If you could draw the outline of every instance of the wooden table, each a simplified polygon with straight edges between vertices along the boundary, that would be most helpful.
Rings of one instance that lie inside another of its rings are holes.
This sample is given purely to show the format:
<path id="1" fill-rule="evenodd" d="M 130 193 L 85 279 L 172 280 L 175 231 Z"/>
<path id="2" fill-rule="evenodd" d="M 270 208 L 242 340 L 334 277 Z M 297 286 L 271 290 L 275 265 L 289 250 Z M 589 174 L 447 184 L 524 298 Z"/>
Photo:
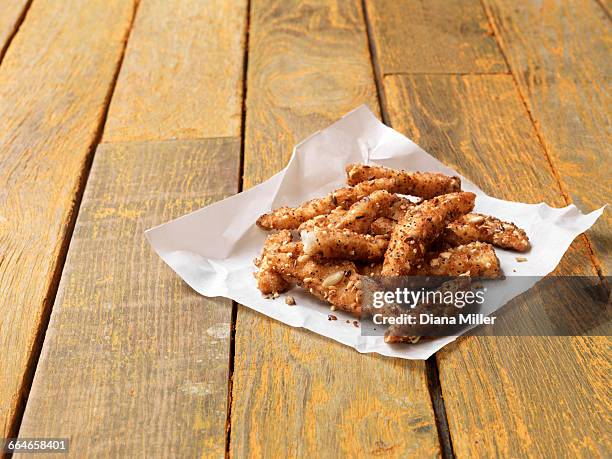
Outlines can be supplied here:
<path id="1" fill-rule="evenodd" d="M 403 361 L 362 354 L 306 331 L 291 328 L 224 299 L 205 299 L 192 292 L 152 251 L 143 238 L 143 230 L 260 183 L 285 166 L 294 144 L 364 102 L 389 124 L 496 197 L 562 206 L 572 201 L 589 211 L 610 200 L 610 2 L 605 0 L 532 1 L 492 0 L 306 0 L 3 0 L 0 17 L 0 437 L 71 437 L 70 452 L 73 457 L 348 456 L 415 457 L 530 456 L 611 457 L 610 340 L 606 337 L 465 337 L 426 361 Z M 587 234 L 577 238 L 557 269 L 557 273 L 610 276 L 610 211 Z"/>

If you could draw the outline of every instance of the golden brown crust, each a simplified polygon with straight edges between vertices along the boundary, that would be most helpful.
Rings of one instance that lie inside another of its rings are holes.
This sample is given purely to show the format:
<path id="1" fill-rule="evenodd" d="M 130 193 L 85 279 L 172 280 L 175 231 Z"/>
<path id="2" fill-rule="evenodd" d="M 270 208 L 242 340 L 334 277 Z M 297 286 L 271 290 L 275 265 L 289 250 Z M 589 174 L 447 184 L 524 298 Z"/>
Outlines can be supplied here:
<path id="1" fill-rule="evenodd" d="M 388 241 L 385 237 L 360 234 L 346 229 L 324 228 L 315 228 L 311 231 L 302 231 L 301 236 L 304 247 L 304 251 L 307 255 L 330 259 L 342 259 L 364 261 L 371 261 L 380 260 L 383 258 L 388 245 Z"/>
<path id="2" fill-rule="evenodd" d="M 415 268 L 419 261 L 423 259 L 432 242 L 440 235 L 448 222 L 472 210 L 474 205 L 475 194 L 467 192 L 461 192 L 447 194 L 427 201 L 410 209 L 394 228 L 391 237 L 390 243 L 384 259 L 382 274 L 392 276 L 409 275 Z"/>
<path id="3" fill-rule="evenodd" d="M 292 239 L 291 232 L 287 230 L 283 230 L 268 236 L 264 244 L 261 257 L 255 260 L 255 264 L 259 269 L 255 274 L 258 288 L 264 295 L 268 295 L 281 293 L 289 289 L 290 285 L 281 275 L 274 271 L 269 259 L 269 254 L 273 251 L 278 251 L 280 247 L 291 242 Z"/>
<path id="4" fill-rule="evenodd" d="M 445 242 L 454 245 L 465 244 L 474 241 L 486 242 L 502 248 L 515 250 L 520 252 L 524 252 L 530 250 L 530 243 L 525 231 L 512 223 L 503 221 L 497 218 L 491 216 L 475 213 L 471 213 L 460 217 L 448 224 L 444 232 L 443 238 Z"/>
<path id="5" fill-rule="evenodd" d="M 347 261 L 338 261 L 334 260 L 326 261 L 319 260 L 304 254 L 302 242 L 294 242 L 284 246 L 282 250 L 269 252 L 269 264 L 288 281 L 293 281 L 314 295 L 332 304 L 332 308 L 343 310 L 359 316 L 361 309 L 361 293 L 359 277 L 354 263 Z"/>
<path id="6" fill-rule="evenodd" d="M 422 172 L 411 172 L 386 168 L 381 166 L 358 164 L 351 164 L 346 167 L 347 177 L 347 183 L 350 185 L 357 185 L 364 182 L 385 179 L 389 180 L 388 191 L 407 195 L 419 196 L 426 198 L 430 198 L 440 195 L 459 191 L 461 187 L 460 179 L 456 176 L 450 177 L 440 173 Z"/>

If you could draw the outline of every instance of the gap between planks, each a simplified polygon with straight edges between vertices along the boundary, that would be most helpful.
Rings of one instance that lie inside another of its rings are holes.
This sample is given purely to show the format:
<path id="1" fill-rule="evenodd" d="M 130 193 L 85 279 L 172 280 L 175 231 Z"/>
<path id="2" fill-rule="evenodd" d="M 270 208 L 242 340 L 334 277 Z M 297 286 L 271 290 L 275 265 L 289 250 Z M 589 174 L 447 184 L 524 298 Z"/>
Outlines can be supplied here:
<path id="1" fill-rule="evenodd" d="M 9 438 L 14 438 L 18 436 L 33 380 L 35 375 L 53 307 L 64 267 L 68 251 L 81 205 L 83 196 L 93 161 L 96 149 L 102 137 L 111 101 L 125 55 L 126 48 L 135 20 L 140 0 L 136 0 L 132 13 L 129 26 L 122 41 L 122 48 L 119 60 L 103 103 L 104 108 L 93 140 L 88 150 L 76 193 L 74 197 L 74 209 L 67 224 L 61 243 L 61 247 L 53 273 L 48 293 L 48 307 L 43 310 L 41 317 L 41 325 L 36 335 L 32 352 L 28 360 L 21 385 L 21 392 L 22 402 L 16 412 L 9 429 Z M 30 0 L 27 5 L 10 39 L 0 55 L 0 64 L 4 56 L 25 18 L 33 0 Z"/>
<path id="2" fill-rule="evenodd" d="M 247 89 L 247 80 L 249 49 L 251 10 L 252 3 L 251 0 L 247 0 L 246 7 L 246 13 L 244 35 L 242 78 L 242 94 L 240 136 L 240 149 L 238 181 L 237 189 L 239 193 L 243 191 L 244 161 L 245 151 L 246 113 Z M 233 379 L 235 355 L 235 340 L 238 309 L 238 303 L 232 300 L 232 307 L 230 323 L 230 336 L 228 366 L 228 380 L 227 397 L 226 420 L 225 457 L 229 459 L 230 455 L 231 439 L 231 420 L 233 397 Z"/>
<path id="3" fill-rule="evenodd" d="M 512 70 L 509 59 L 504 49 L 500 40 L 500 34 L 493 19 L 490 11 L 487 7 L 485 0 L 479 0 L 493 34 L 495 41 L 508 69 L 516 90 L 532 125 L 542 151 L 548 163 L 563 198 L 567 206 L 571 204 L 571 200 L 567 192 L 564 188 L 560 175 L 545 144 L 543 135 L 527 102 L 527 97 L 523 92 L 514 72 Z M 579 236 L 585 243 L 591 262 L 597 273 L 602 286 L 609 295 L 610 293 L 610 287 L 604 274 L 599 259 L 595 253 L 591 242 L 589 238 L 585 233 Z"/>
<path id="4" fill-rule="evenodd" d="M 18 33 L 20 28 L 26 17 L 31 5 L 33 0 L 28 0 L 24 6 L 22 11 L 14 25 L 12 32 L 8 36 L 6 41 L 0 49 L 0 65 L 2 64 L 4 57 L 10 46 L 14 38 Z"/>
<path id="5" fill-rule="evenodd" d="M 455 457 L 441 386 L 439 376 L 437 359 L 435 354 L 425 361 L 427 383 L 433 411 L 434 415 L 440 448 L 443 458 L 448 459 L 452 459 Z M 383 123 L 392 128 L 388 112 L 385 92 L 384 89 L 384 77 L 388 75 L 398 74 L 400 73 L 393 73 L 383 74 L 381 68 L 374 41 L 371 23 L 369 17 L 366 0 L 361 0 L 362 12 L 364 20 L 371 64 L 373 69 L 376 91 Z"/>

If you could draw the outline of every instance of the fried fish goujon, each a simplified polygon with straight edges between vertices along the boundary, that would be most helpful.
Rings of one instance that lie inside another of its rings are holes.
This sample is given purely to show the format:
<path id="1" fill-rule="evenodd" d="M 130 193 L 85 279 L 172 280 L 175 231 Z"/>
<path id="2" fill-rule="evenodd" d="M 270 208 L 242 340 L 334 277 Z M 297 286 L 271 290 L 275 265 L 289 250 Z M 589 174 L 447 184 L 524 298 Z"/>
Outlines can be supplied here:
<path id="1" fill-rule="evenodd" d="M 495 278 L 501 277 L 501 270 L 500 263 L 491 244 L 477 242 L 455 247 L 439 252 L 431 252 L 427 254 L 425 259 L 417 264 L 413 274 L 417 276 L 445 276 L 450 277 L 468 274 L 472 277 Z M 382 263 L 372 263 L 358 267 L 359 274 L 370 276 L 380 276 L 382 271 Z"/>
<path id="2" fill-rule="evenodd" d="M 303 243 L 304 251 L 307 255 L 316 256 L 329 259 L 340 259 L 366 261 L 382 260 L 388 245 L 388 240 L 382 236 L 376 236 L 360 234 L 346 229 L 324 228 L 315 228 L 311 231 L 301 231 L 301 238 Z"/>
<path id="3" fill-rule="evenodd" d="M 419 196 L 425 198 L 431 198 L 440 195 L 458 191 L 461 189 L 461 183 L 459 177 L 454 176 L 450 177 L 440 173 L 422 172 L 411 172 L 400 170 L 395 170 L 379 166 L 359 164 L 351 164 L 346 167 L 347 177 L 347 183 L 350 185 L 356 185 L 363 182 L 379 179 L 386 179 L 392 181 L 393 184 L 388 186 L 387 190 L 393 192 L 408 195 Z"/>
<path id="4" fill-rule="evenodd" d="M 361 311 L 361 291 L 359 277 L 354 262 L 333 260 L 327 261 L 318 260 L 304 254 L 302 242 L 293 242 L 284 246 L 282 250 L 271 250 L 268 255 L 270 266 L 286 280 L 295 282 L 312 294 L 332 304 L 332 309 L 339 309 L 359 316 Z"/>
<path id="5" fill-rule="evenodd" d="M 494 217 L 475 213 L 469 213 L 456 219 L 448 224 L 443 233 L 439 242 L 448 246 L 456 246 L 473 242 L 486 242 L 501 248 L 524 252 L 530 249 L 530 242 L 524 230 L 511 223 L 502 221 Z M 373 221 L 370 227 L 370 232 L 375 235 L 387 235 L 391 234 L 396 223 L 390 218 L 380 217 Z"/>
<path id="6" fill-rule="evenodd" d="M 264 244 L 261 257 L 255 260 L 255 265 L 259 268 L 255 275 L 257 282 L 258 289 L 265 295 L 281 293 L 289 289 L 290 285 L 285 279 L 272 268 L 269 258 L 269 254 L 274 251 L 278 251 L 282 246 L 286 245 L 292 241 L 291 231 L 284 230 L 277 233 L 272 234 L 268 236 Z"/>
<path id="7" fill-rule="evenodd" d="M 436 197 L 410 209 L 406 213 L 394 228 L 391 237 L 388 249 L 385 255 L 383 264 L 382 275 L 391 276 L 409 275 L 424 257 L 432 242 L 439 237 L 449 221 L 453 220 L 459 216 L 469 212 L 474 208 L 475 194 L 468 192 L 458 192 Z"/>
<path id="8" fill-rule="evenodd" d="M 372 223 L 380 214 L 393 206 L 397 203 L 401 203 L 403 199 L 385 190 L 378 190 L 361 199 L 351 206 L 347 212 L 340 218 L 335 227 L 341 229 L 348 229 L 358 233 L 364 234 L 368 232 Z"/>
<path id="9" fill-rule="evenodd" d="M 259 217 L 256 224 L 262 228 L 267 230 L 276 229 L 296 229 L 303 223 L 317 216 L 328 214 L 338 207 L 349 209 L 354 203 L 378 190 L 385 190 L 389 184 L 376 182 L 365 182 L 356 187 L 346 187 L 338 189 L 321 198 L 316 198 L 308 201 L 296 207 L 289 207 L 285 206 L 272 211 Z"/>
<path id="10" fill-rule="evenodd" d="M 519 228 L 512 223 L 502 221 L 494 217 L 475 213 L 471 213 L 460 217 L 454 221 L 449 223 L 444 232 L 443 237 L 444 241 L 452 245 L 464 244 L 474 241 L 478 241 L 487 242 L 496 246 L 507 249 L 512 249 L 520 252 L 524 252 L 530 250 L 530 242 L 524 230 Z"/>

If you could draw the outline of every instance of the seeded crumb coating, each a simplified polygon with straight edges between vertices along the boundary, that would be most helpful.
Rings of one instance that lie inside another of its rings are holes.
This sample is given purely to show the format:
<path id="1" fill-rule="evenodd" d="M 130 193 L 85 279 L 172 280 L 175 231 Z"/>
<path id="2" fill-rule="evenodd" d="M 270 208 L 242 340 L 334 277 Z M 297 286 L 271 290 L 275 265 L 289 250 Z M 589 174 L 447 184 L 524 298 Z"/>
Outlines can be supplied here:
<path id="1" fill-rule="evenodd" d="M 349 261 L 339 261 L 335 260 L 323 261 L 304 254 L 302 242 L 293 242 L 285 246 L 282 251 L 272 251 L 269 255 L 269 262 L 275 271 L 281 274 L 286 280 L 295 282 L 315 296 L 332 304 L 332 310 L 337 309 L 352 313 L 358 317 L 361 311 L 361 290 L 359 276 L 356 270 L 355 264 Z"/>
<path id="2" fill-rule="evenodd" d="M 386 190 L 389 184 L 384 182 L 371 181 L 373 182 L 365 182 L 355 187 L 346 187 L 338 189 L 321 198 L 312 199 L 297 207 L 282 207 L 260 216 L 257 220 L 257 225 L 266 230 L 277 229 L 297 229 L 302 223 L 319 215 L 323 215 L 328 214 L 338 207 L 348 209 L 359 200 L 369 195 L 378 190 Z"/>
<path id="3" fill-rule="evenodd" d="M 301 236 L 304 247 L 304 252 L 308 255 L 331 259 L 341 259 L 365 261 L 382 260 L 388 245 L 388 241 L 385 237 L 360 234 L 346 229 L 320 228 L 315 228 L 311 231 L 302 231 Z"/>
<path id="4" fill-rule="evenodd" d="M 386 217 L 379 217 L 374 221 L 370 227 L 371 234 L 378 235 L 389 235 L 392 233 L 393 229 L 397 222 L 390 218 Z"/>
<path id="5" fill-rule="evenodd" d="M 416 267 L 419 261 L 423 259 L 432 242 L 439 237 L 448 222 L 463 214 L 470 212 L 474 208 L 475 194 L 468 192 L 459 192 L 436 197 L 410 209 L 394 228 L 391 237 L 388 250 L 385 255 L 382 274 L 389 276 L 409 275 Z"/>
<path id="6" fill-rule="evenodd" d="M 425 259 L 418 263 L 412 274 L 416 276 L 446 276 L 450 277 L 468 275 L 472 277 L 495 278 L 501 277 L 502 273 L 499 260 L 490 244 L 478 242 L 473 242 L 468 244 L 450 248 L 442 251 L 427 253 Z M 380 276 L 382 271 L 382 263 L 370 263 L 357 266 L 359 273 L 368 276 Z"/>
<path id="7" fill-rule="evenodd" d="M 420 202 L 417 203 L 413 202 L 406 198 L 396 195 L 397 199 L 392 205 L 383 209 L 380 213 L 380 217 L 386 217 L 391 219 L 395 221 L 399 221 L 405 214 L 409 209 L 420 203 Z"/>
<path id="8" fill-rule="evenodd" d="M 400 197 L 388 192 L 385 190 L 378 190 L 361 199 L 351 206 L 347 212 L 343 216 L 334 226 L 339 229 L 348 229 L 358 233 L 364 234 L 368 232 L 371 224 L 381 213 L 387 210 L 397 202 L 400 202 Z"/>
<path id="9" fill-rule="evenodd" d="M 411 172 L 391 169 L 380 166 L 357 164 L 351 164 L 346 167 L 347 177 L 347 183 L 350 185 L 356 185 L 363 182 L 381 179 L 387 179 L 393 182 L 388 191 L 407 195 L 419 196 L 426 198 L 431 198 L 440 195 L 460 191 L 461 187 L 460 179 L 456 176 L 450 177 L 440 173 L 422 172 Z"/>
<path id="10" fill-rule="evenodd" d="M 460 217 L 448 224 L 444 232 L 443 238 L 445 242 L 454 245 L 465 244 L 474 241 L 486 242 L 502 248 L 515 250 L 520 252 L 524 252 L 530 250 L 530 242 L 524 230 L 509 222 L 505 222 L 495 217 L 475 213 L 471 213 Z"/>
<path id="11" fill-rule="evenodd" d="M 323 215 L 318 215 L 304 222 L 298 227 L 298 231 L 310 231 L 315 228 L 329 228 L 336 227 L 337 224 L 348 211 L 340 207 L 338 207 L 331 212 L 331 213 Z"/>
<path id="12" fill-rule="evenodd" d="M 444 251 L 431 253 L 427 254 L 426 258 L 415 270 L 415 275 L 432 276 L 458 276 L 466 274 L 472 277 L 495 278 L 499 278 L 502 274 L 499 260 L 495 253 L 494 249 L 490 244 L 481 242 L 472 242 L 468 244 L 450 248 Z"/>
<path id="13" fill-rule="evenodd" d="M 258 289 L 265 295 L 281 293 L 289 289 L 290 285 L 281 275 L 274 271 L 269 261 L 269 254 L 273 251 L 278 251 L 280 247 L 291 242 L 292 239 L 291 232 L 286 229 L 268 236 L 264 244 L 261 257 L 254 260 L 254 264 L 260 269 L 255 273 Z"/>

